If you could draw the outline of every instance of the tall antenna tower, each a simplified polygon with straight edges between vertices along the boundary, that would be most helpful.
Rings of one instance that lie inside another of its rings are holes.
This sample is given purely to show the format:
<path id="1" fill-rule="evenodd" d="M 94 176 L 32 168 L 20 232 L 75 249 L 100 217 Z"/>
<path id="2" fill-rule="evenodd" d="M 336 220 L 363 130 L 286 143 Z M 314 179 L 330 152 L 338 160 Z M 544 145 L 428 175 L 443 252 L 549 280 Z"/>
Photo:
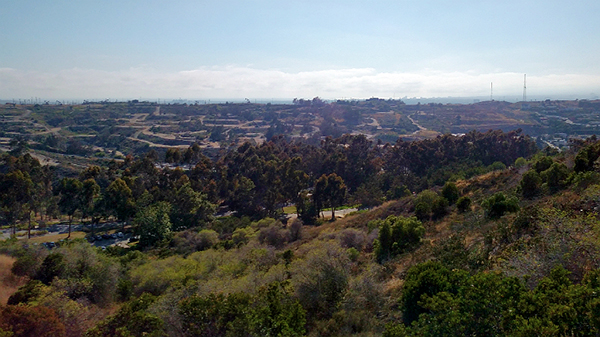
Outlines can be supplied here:
<path id="1" fill-rule="evenodd" d="M 526 102 L 526 97 L 527 99 L 526 92 L 526 74 L 524 74 L 524 80 L 523 95 L 523 101 Z"/>
<path id="2" fill-rule="evenodd" d="M 490 101 L 493 101 L 493 82 L 491 82 L 490 97 Z"/>

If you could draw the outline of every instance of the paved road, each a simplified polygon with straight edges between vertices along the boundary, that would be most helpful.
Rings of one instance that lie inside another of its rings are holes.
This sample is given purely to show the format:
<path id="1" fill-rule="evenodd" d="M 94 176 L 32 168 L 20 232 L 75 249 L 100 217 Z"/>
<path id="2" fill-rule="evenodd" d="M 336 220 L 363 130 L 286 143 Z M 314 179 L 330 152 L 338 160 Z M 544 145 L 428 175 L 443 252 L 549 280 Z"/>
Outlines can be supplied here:
<path id="1" fill-rule="evenodd" d="M 348 214 L 359 210 L 356 208 L 347 208 L 349 209 L 336 210 L 335 212 L 335 216 L 338 217 L 344 217 Z M 325 218 L 331 218 L 331 210 L 322 212 L 325 216 Z M 292 219 L 297 217 L 297 213 L 293 213 L 287 215 Z"/>

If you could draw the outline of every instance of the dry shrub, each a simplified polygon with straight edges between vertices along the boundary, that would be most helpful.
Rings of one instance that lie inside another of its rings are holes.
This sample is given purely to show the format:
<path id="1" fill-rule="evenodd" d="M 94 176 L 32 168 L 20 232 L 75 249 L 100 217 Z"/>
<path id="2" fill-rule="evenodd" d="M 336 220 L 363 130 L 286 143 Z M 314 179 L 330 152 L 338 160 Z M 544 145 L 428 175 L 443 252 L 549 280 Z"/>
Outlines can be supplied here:
<path id="1" fill-rule="evenodd" d="M 5 255 L 0 255 L 0 305 L 6 305 L 9 297 L 14 293 L 15 293 L 20 286 L 26 283 L 26 278 L 17 276 L 12 273 L 11 269 L 16 259 Z"/>
<path id="2" fill-rule="evenodd" d="M 303 224 L 302 220 L 296 218 L 291 221 L 292 222 L 288 225 L 289 229 L 290 239 L 292 242 L 295 241 L 302 239 L 303 229 Z"/>
<path id="3" fill-rule="evenodd" d="M 364 247 L 367 242 L 367 237 L 366 233 L 360 230 L 352 228 L 347 228 L 340 232 L 338 236 L 339 241 L 341 247 L 348 248 L 354 248 L 359 251 L 362 251 Z"/>
<path id="4" fill-rule="evenodd" d="M 280 223 L 276 223 L 268 227 L 261 229 L 258 235 L 258 239 L 261 244 L 266 244 L 278 248 L 282 248 L 289 240 L 290 236 L 289 231 L 281 227 Z"/>

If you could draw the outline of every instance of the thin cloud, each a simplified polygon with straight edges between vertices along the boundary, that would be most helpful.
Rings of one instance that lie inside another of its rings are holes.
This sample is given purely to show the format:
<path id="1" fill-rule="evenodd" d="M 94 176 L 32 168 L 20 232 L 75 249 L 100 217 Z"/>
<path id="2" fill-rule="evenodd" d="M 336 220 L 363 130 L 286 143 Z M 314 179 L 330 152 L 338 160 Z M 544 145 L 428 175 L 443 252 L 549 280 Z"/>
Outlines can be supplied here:
<path id="1" fill-rule="evenodd" d="M 479 74 L 472 72 L 445 72 L 430 70 L 419 72 L 380 72 L 372 68 L 358 68 L 295 72 L 234 66 L 221 67 L 209 67 L 177 72 L 160 72 L 152 69 L 134 68 L 122 71 L 106 71 L 76 68 L 53 72 L 24 71 L 8 68 L 0 68 L 0 99 L 23 98 L 31 97 L 96 99 L 113 98 L 117 99 L 144 98 L 185 98 L 189 99 L 210 98 L 284 98 L 320 96 L 324 98 L 413 97 L 455 97 L 488 96 L 492 81 L 495 96 L 516 98 L 522 94 L 523 74 L 514 72 Z M 528 74 L 528 93 L 540 95 L 587 95 L 593 92 L 599 92 L 600 76 L 579 74 L 559 74 L 539 76 Z"/>

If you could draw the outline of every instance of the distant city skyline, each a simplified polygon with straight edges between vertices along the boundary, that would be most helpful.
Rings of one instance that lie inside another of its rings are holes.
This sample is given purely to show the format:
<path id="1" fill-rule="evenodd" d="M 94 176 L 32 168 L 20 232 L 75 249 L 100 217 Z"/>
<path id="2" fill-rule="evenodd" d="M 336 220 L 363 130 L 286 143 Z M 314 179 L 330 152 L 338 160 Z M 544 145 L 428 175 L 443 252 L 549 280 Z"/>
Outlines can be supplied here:
<path id="1" fill-rule="evenodd" d="M 295 1 L 252 0 L 242 1 L 140 1 L 68 1 L 0 0 L 0 100 L 40 98 L 45 100 L 78 99 L 227 99 L 261 98 L 281 99 L 321 97 L 325 99 L 357 98 L 450 97 L 490 97 L 490 82 L 498 100 L 514 101 L 522 96 L 523 74 L 527 74 L 527 96 L 531 99 L 596 99 L 600 93 L 600 40 L 599 1 L 516 1 L 492 2 L 464 0 L 460 1 L 317 1 L 313 0 Z"/>

